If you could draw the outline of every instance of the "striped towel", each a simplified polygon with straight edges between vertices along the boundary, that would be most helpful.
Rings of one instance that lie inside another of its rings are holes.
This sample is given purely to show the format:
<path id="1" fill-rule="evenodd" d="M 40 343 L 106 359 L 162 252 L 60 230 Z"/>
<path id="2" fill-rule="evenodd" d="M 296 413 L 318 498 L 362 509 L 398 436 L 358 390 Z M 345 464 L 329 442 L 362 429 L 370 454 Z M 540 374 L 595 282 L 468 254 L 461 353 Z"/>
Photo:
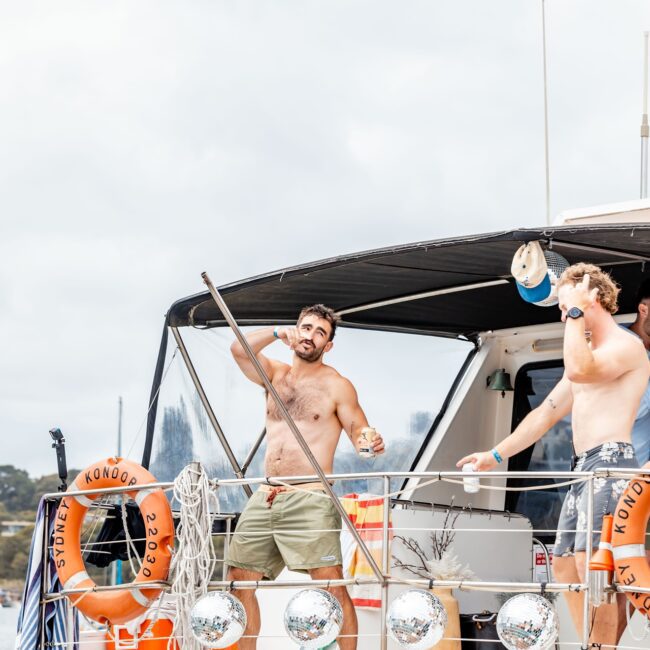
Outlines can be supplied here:
<path id="1" fill-rule="evenodd" d="M 342 497 L 341 502 L 350 519 L 360 533 L 361 538 L 369 549 L 373 558 L 381 569 L 382 563 L 383 498 L 377 495 L 352 493 Z M 341 544 L 343 559 L 343 570 L 345 578 L 359 578 L 374 577 L 374 574 L 365 556 L 358 546 L 351 533 L 343 526 L 341 534 Z M 358 607 L 376 609 L 381 607 L 381 585 L 352 585 L 349 590 L 354 606 Z M 392 524 L 389 519 L 389 544 L 393 537 Z"/>
<path id="2" fill-rule="evenodd" d="M 40 613 L 41 583 L 43 575 L 43 544 L 45 520 L 45 501 L 40 499 L 31 545 L 21 607 L 18 618 L 15 650 L 40 650 Z M 49 646 L 63 650 L 67 647 L 66 623 L 68 599 L 61 599 L 45 604 L 45 641 Z M 56 570 L 51 551 L 49 557 L 49 579 L 44 586 L 47 592 L 58 592 L 62 590 Z M 73 649 L 77 650 L 79 636 L 78 613 L 74 609 L 74 639 L 70 645 Z M 54 516 L 50 520 L 47 540 L 50 546 L 54 525 Z"/>

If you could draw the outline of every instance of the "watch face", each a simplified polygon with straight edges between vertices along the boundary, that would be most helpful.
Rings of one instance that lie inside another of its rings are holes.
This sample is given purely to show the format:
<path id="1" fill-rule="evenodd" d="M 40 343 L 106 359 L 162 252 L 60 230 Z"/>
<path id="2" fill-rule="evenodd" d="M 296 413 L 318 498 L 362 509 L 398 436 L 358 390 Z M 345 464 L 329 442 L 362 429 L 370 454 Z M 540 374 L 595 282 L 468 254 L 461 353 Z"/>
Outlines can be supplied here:
<path id="1" fill-rule="evenodd" d="M 582 317 L 584 314 L 582 310 L 577 307 L 573 307 L 568 310 L 567 315 L 569 317 L 575 319 Z"/>

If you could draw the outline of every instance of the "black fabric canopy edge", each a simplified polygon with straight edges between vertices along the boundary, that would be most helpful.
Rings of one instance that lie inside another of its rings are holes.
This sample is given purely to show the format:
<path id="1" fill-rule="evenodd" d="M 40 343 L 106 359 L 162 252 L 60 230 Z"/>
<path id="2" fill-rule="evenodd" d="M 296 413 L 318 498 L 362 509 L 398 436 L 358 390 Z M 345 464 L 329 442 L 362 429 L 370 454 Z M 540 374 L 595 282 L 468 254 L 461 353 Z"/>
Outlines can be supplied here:
<path id="1" fill-rule="evenodd" d="M 645 257 L 650 251 L 650 245 L 639 248 L 639 238 L 649 242 L 650 224 L 627 224 L 578 226 L 559 226 L 542 228 L 518 229 L 405 244 L 338 256 L 282 269 L 221 286 L 218 290 L 225 296 L 236 296 L 236 305 L 230 308 L 242 325 L 266 322 L 293 322 L 302 303 L 298 300 L 294 306 L 278 309 L 264 294 L 265 288 L 297 276 L 313 277 L 319 272 L 381 260 L 385 261 L 384 269 L 391 268 L 390 262 L 397 263 L 400 257 L 413 253 L 424 253 L 432 256 L 441 249 L 458 247 L 458 272 L 467 267 L 467 251 L 460 250 L 464 246 L 497 242 L 513 242 L 512 253 L 522 241 L 541 240 L 562 249 L 562 241 L 573 246 L 589 246 L 606 250 L 611 254 L 611 262 L 631 262 L 625 255 L 630 253 Z M 169 325 L 177 327 L 195 325 L 221 326 L 225 323 L 215 307 L 215 318 L 197 322 L 192 319 L 193 310 L 212 299 L 206 291 L 180 299 L 173 303 L 167 314 Z M 418 325 L 401 321 L 401 314 L 386 322 L 370 318 L 370 312 L 358 312 L 345 319 L 350 326 L 390 330 L 419 329 Z M 462 322 L 442 326 L 433 323 L 428 333 L 436 335 L 459 336 L 470 336 L 478 329 Z M 509 273 L 498 272 L 495 264 L 494 272 L 479 274 L 476 281 L 509 278 Z M 258 306 L 264 301 L 264 316 L 251 318 L 246 307 Z M 588 253 L 573 254 L 571 261 L 590 261 L 593 256 Z M 599 241 L 595 247 L 592 241 L 594 235 L 606 235 L 605 242 Z M 337 309 L 343 309 L 359 305 L 358 300 L 353 300 Z M 391 299 L 400 295 L 393 290 L 380 299 Z M 422 276 L 423 270 L 412 269 L 413 277 Z M 358 275 L 359 269 L 350 269 L 351 279 Z M 405 281 L 403 296 L 410 290 L 409 282 Z M 342 287 L 340 296 L 344 299 L 346 290 Z M 504 260 L 500 257 L 498 266 L 503 267 Z M 396 266 L 395 272 L 407 268 Z M 616 253 L 622 254 L 617 260 Z"/>

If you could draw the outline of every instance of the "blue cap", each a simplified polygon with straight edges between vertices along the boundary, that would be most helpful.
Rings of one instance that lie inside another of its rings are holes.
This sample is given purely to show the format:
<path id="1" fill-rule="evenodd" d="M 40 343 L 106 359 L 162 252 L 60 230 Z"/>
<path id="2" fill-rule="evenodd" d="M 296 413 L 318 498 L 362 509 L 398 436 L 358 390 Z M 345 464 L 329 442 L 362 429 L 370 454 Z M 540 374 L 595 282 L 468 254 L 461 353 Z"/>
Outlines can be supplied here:
<path id="1" fill-rule="evenodd" d="M 518 282 L 516 283 L 520 296 L 526 301 L 530 303 L 535 303 L 544 300 L 549 297 L 552 291 L 552 285 L 548 273 L 546 273 L 541 283 L 533 287 L 526 287 Z"/>

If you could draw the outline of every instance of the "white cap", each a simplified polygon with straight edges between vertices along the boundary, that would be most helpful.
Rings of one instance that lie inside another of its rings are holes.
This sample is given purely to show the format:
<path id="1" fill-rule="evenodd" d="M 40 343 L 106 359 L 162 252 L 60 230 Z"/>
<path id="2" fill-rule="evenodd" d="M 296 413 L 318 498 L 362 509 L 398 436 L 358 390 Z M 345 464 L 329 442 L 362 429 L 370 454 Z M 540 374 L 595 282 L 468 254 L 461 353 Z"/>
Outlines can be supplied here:
<path id="1" fill-rule="evenodd" d="M 536 287 L 544 281 L 547 275 L 548 268 L 542 247 L 538 241 L 532 241 L 521 246 L 514 255 L 511 266 L 511 272 L 515 280 L 521 285 L 526 288 L 531 288 Z"/>

